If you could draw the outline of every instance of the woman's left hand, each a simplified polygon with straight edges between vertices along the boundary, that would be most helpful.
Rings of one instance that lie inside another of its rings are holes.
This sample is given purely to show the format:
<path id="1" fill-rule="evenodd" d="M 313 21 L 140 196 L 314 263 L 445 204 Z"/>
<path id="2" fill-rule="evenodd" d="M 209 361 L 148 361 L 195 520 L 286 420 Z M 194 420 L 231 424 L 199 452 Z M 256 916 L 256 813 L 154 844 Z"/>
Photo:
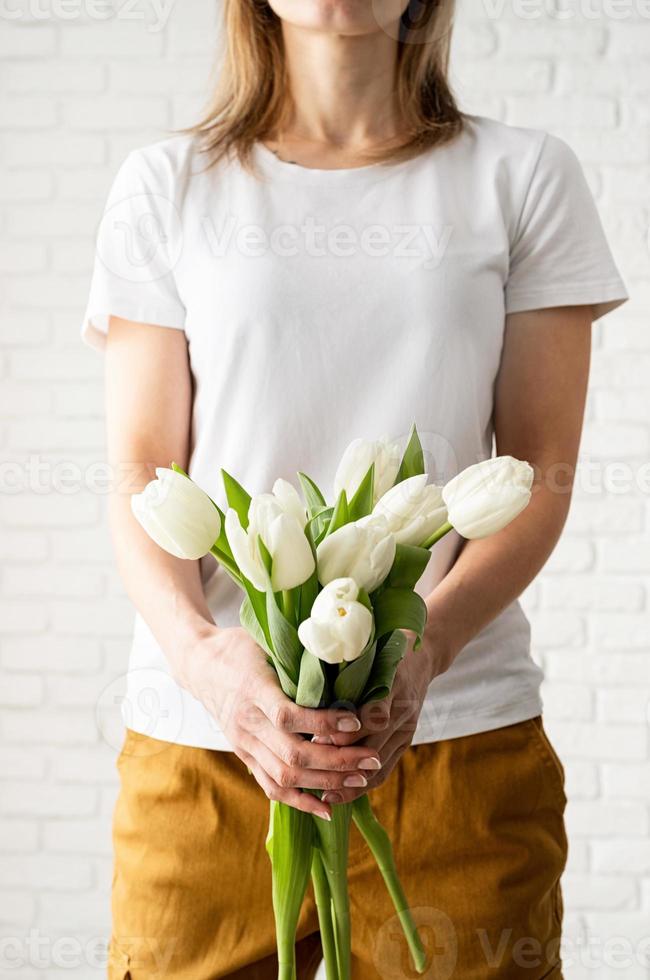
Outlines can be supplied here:
<path id="1" fill-rule="evenodd" d="M 354 743 L 365 745 L 373 749 L 373 755 L 378 755 L 381 761 L 381 769 L 374 773 L 367 773 L 367 787 L 326 792 L 322 799 L 331 804 L 348 803 L 382 784 L 394 769 L 403 753 L 411 744 L 431 679 L 446 670 L 449 665 L 444 657 L 425 639 L 420 650 L 414 651 L 410 640 L 408 651 L 399 665 L 390 695 L 383 701 L 370 703 L 358 711 L 364 728 L 353 736 L 333 736 L 331 740 L 339 745 Z"/>

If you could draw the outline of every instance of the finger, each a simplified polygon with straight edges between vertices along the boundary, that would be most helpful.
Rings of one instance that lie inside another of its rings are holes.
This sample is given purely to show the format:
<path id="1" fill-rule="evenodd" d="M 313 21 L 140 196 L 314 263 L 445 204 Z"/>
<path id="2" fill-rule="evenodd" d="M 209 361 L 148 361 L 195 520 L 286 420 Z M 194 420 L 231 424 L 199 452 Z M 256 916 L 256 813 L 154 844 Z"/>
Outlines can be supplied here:
<path id="1" fill-rule="evenodd" d="M 241 751 L 240 756 L 246 764 L 269 800 L 282 802 L 294 808 L 313 815 L 329 822 L 331 818 L 331 809 L 329 805 L 324 803 L 317 797 L 308 793 L 303 793 L 297 789 L 280 787 L 269 775 L 253 756 Z"/>
<path id="2" fill-rule="evenodd" d="M 346 772 L 360 770 L 375 771 L 382 767 L 378 752 L 374 750 L 370 751 L 366 744 L 343 747 L 334 746 L 329 742 L 318 742 L 306 740 L 299 735 L 280 733 L 270 726 L 267 731 L 251 733 L 275 753 L 282 762 L 291 768 L 322 770 L 337 772 Z"/>
<path id="3" fill-rule="evenodd" d="M 303 761 L 295 748 L 291 750 L 290 760 L 293 764 L 289 765 L 283 761 L 261 740 L 255 739 L 247 749 L 277 785 L 284 789 L 293 788 L 328 790 L 341 790 L 345 788 L 365 788 L 368 783 L 367 775 L 359 771 L 338 771 L 311 769 L 298 764 Z"/>
<path id="4" fill-rule="evenodd" d="M 358 732 L 361 728 L 361 723 L 353 712 L 342 709 L 317 709 L 300 707 L 283 695 L 278 696 L 278 691 L 276 685 L 270 685 L 270 698 L 263 698 L 258 704 L 274 728 L 281 732 L 329 735 Z"/>
<path id="5" fill-rule="evenodd" d="M 399 761 L 403 753 L 410 746 L 410 740 L 405 740 L 403 733 L 396 732 L 386 745 L 382 754 L 382 767 L 380 771 L 369 776 L 368 784 L 365 789 L 347 788 L 325 792 L 322 797 L 323 801 L 333 805 L 344 803 L 350 803 L 385 782 Z"/>
<path id="6" fill-rule="evenodd" d="M 388 698 L 381 701 L 371 702 L 358 708 L 358 716 L 362 726 L 356 733 L 337 733 L 329 735 L 315 735 L 313 741 L 318 744 L 333 744 L 339 746 L 348 746 L 367 739 L 371 736 L 380 734 L 388 729 L 391 723 L 392 698 Z"/>

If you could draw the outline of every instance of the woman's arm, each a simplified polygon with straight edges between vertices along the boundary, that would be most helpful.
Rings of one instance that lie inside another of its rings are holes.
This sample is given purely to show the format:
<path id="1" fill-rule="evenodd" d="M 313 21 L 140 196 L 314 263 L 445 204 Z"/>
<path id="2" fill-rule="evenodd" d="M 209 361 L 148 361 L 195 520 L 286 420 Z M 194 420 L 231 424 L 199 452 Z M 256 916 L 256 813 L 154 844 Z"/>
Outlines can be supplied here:
<path id="1" fill-rule="evenodd" d="M 494 424 L 497 453 L 526 460 L 536 469 L 532 500 L 519 519 L 491 538 L 466 542 L 453 568 L 429 597 L 428 646 L 433 676 L 447 668 L 463 647 L 523 591 L 543 567 L 557 542 L 568 514 L 582 427 L 589 368 L 591 328 L 591 308 L 578 307 L 541 310 L 508 316 L 501 365 L 496 384 Z"/>
<path id="2" fill-rule="evenodd" d="M 430 681 L 449 668 L 464 646 L 521 593 L 542 568 L 558 540 L 568 512 L 582 425 L 590 359 L 591 309 L 583 307 L 542 310 L 511 315 L 507 320 L 502 359 L 495 390 L 495 430 L 497 453 L 529 461 L 535 469 L 536 477 L 531 503 L 514 522 L 490 538 L 466 542 L 452 568 L 427 599 L 428 619 L 422 650 L 409 652 L 400 664 L 390 699 L 368 707 L 360 737 L 381 755 L 382 769 L 369 783 L 374 787 L 385 780 L 412 738 Z M 330 803 L 352 799 L 360 794 L 347 791 L 326 797 Z M 339 744 L 349 739 L 336 736 Z"/>
<path id="3" fill-rule="evenodd" d="M 245 761 L 268 796 L 327 817 L 330 809 L 311 794 L 302 794 L 296 787 L 331 789 L 342 787 L 347 778 L 360 779 L 359 769 L 377 768 L 367 748 L 324 746 L 305 741 L 299 733 L 330 735 L 360 727 L 357 718 L 347 711 L 324 711 L 299 708 L 283 694 L 263 652 L 242 628 L 220 628 L 214 623 L 203 594 L 198 563 L 172 557 L 153 543 L 131 514 L 130 498 L 153 477 L 156 466 L 168 466 L 172 460 L 187 468 L 190 442 L 192 383 L 186 339 L 182 331 L 111 318 L 107 344 L 106 379 L 108 454 L 115 478 L 110 503 L 111 524 L 118 565 L 128 593 L 164 651 L 174 677 L 213 713 L 239 757 Z"/>

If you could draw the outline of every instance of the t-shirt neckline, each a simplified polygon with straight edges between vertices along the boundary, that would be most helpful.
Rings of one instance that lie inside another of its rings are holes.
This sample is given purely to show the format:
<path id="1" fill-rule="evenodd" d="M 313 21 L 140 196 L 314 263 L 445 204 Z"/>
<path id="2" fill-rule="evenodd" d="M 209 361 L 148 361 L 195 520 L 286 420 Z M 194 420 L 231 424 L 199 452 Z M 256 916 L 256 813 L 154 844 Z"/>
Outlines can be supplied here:
<path id="1" fill-rule="evenodd" d="M 324 169 L 307 167 L 281 159 L 263 143 L 258 141 L 253 150 L 255 161 L 260 171 L 273 178 L 295 184 L 348 186 L 358 184 L 373 184 L 401 172 L 414 164 L 422 154 L 392 163 L 373 163 L 351 168 Z"/>

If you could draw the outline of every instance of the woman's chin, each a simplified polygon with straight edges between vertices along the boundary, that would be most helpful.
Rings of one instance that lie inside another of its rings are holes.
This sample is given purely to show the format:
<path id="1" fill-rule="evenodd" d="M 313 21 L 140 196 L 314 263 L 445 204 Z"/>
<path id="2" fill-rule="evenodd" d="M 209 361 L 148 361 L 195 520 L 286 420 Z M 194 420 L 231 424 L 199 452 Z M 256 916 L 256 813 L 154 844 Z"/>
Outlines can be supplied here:
<path id="1" fill-rule="evenodd" d="M 380 30 L 385 30 L 388 23 L 397 23 L 406 5 L 405 0 L 270 0 L 270 5 L 278 17 L 286 24 L 299 28 L 333 34 L 354 36 L 375 33 Z"/>

